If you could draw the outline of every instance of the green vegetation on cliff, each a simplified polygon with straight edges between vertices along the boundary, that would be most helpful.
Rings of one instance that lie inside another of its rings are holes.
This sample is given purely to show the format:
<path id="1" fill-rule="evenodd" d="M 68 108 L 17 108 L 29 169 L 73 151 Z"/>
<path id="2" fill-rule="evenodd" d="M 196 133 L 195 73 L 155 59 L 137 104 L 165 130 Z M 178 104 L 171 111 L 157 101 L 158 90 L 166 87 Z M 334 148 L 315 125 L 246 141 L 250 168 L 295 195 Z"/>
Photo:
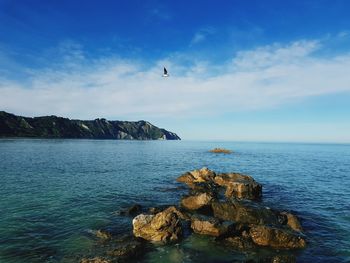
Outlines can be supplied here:
<path id="1" fill-rule="evenodd" d="M 124 121 L 109 121 L 105 119 L 85 120 L 71 120 L 67 118 L 52 116 L 35 117 L 33 118 L 19 116 L 2 111 L 0 111 L 0 137 L 27 137 L 50 138 L 80 138 L 103 139 L 157 140 L 181 140 L 176 134 L 157 127 L 146 121 L 138 121 L 134 122 Z"/>

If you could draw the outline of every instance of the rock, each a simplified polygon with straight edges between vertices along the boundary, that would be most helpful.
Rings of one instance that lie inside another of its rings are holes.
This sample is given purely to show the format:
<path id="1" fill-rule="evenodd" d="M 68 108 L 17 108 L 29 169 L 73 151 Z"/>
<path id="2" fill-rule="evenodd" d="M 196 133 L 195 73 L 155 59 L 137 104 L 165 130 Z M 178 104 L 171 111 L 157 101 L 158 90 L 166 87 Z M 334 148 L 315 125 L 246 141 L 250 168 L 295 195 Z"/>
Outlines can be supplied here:
<path id="1" fill-rule="evenodd" d="M 121 211 L 120 214 L 121 215 L 134 216 L 140 213 L 141 213 L 142 207 L 142 206 L 138 204 L 135 204 L 133 205 L 128 208 Z"/>
<path id="2" fill-rule="evenodd" d="M 112 236 L 109 232 L 102 230 L 97 230 L 95 234 L 96 236 L 97 237 L 101 239 L 107 240 L 111 238 Z"/>
<path id="3" fill-rule="evenodd" d="M 256 200 L 261 198 L 262 194 L 262 186 L 256 182 L 253 178 L 249 176 L 236 173 L 226 173 L 217 175 L 214 179 L 215 183 L 226 188 L 225 196 L 228 198 L 235 197 L 242 199 L 247 199 Z"/>
<path id="4" fill-rule="evenodd" d="M 287 254 L 279 254 L 277 255 L 269 255 L 271 256 L 262 255 L 262 257 L 258 255 L 254 255 L 254 258 L 246 260 L 245 263 L 295 263 L 296 261 L 296 259 L 294 255 Z"/>
<path id="5" fill-rule="evenodd" d="M 169 210 L 165 210 L 165 211 L 158 213 L 155 215 L 149 215 L 141 214 L 137 216 L 133 219 L 133 232 L 135 236 L 151 241 L 167 243 L 179 240 L 182 234 L 182 228 L 180 220 L 177 214 Z"/>
<path id="6" fill-rule="evenodd" d="M 207 235 L 218 237 L 223 235 L 227 233 L 230 229 L 232 225 L 232 223 L 226 222 L 221 222 L 218 220 L 212 217 L 192 217 L 191 222 L 191 227 L 194 232 L 198 234 Z"/>
<path id="7" fill-rule="evenodd" d="M 241 250 L 250 250 L 254 248 L 255 246 L 251 239 L 240 236 L 232 236 L 234 237 L 229 237 L 224 240 L 228 243 L 228 244 L 236 249 Z"/>
<path id="8" fill-rule="evenodd" d="M 178 177 L 176 180 L 177 181 L 181 183 L 183 183 L 187 185 L 188 185 L 191 189 L 194 183 L 195 179 L 190 172 L 188 172 Z"/>
<path id="9" fill-rule="evenodd" d="M 122 261 L 128 262 L 133 259 L 135 259 L 141 256 L 145 253 L 145 244 L 142 242 L 138 241 L 134 239 L 135 240 L 128 240 L 123 243 L 116 248 L 112 250 L 108 251 L 108 255 L 111 256 L 119 262 Z"/>
<path id="10" fill-rule="evenodd" d="M 211 150 L 208 152 L 217 153 L 221 153 L 228 154 L 232 153 L 232 151 L 227 149 L 221 148 L 215 148 Z"/>
<path id="11" fill-rule="evenodd" d="M 294 230 L 294 231 L 303 232 L 302 226 L 301 225 L 297 217 L 294 215 L 290 213 L 286 212 L 282 212 L 281 214 L 286 216 L 287 218 L 287 224 L 290 228 Z"/>
<path id="12" fill-rule="evenodd" d="M 177 178 L 177 181 L 183 183 L 187 184 L 190 188 L 193 188 L 195 183 L 209 182 L 214 180 L 215 174 L 215 173 L 207 168 L 205 167 L 202 168 L 202 169 L 189 172 L 186 173 Z"/>
<path id="13" fill-rule="evenodd" d="M 214 217 L 224 220 L 229 220 L 237 223 L 252 224 L 260 225 L 258 224 L 278 224 L 278 220 L 274 212 L 269 209 L 267 209 L 251 202 L 236 201 L 228 202 L 224 202 L 212 201 L 211 205 Z"/>
<path id="14" fill-rule="evenodd" d="M 213 180 L 216 175 L 213 171 L 205 167 L 203 167 L 203 168 L 199 170 L 195 170 L 190 172 L 193 177 L 194 177 L 196 183 L 197 182 L 208 182 Z"/>
<path id="15" fill-rule="evenodd" d="M 169 213 L 171 212 L 176 214 L 180 219 L 185 220 L 190 220 L 190 217 L 186 212 L 182 211 L 176 207 L 175 206 L 172 206 L 168 207 L 168 208 L 164 210 L 164 212 Z"/>
<path id="16" fill-rule="evenodd" d="M 98 257 L 94 257 L 96 258 L 87 259 L 85 258 L 80 261 L 80 263 L 111 263 L 111 261 L 109 261 L 109 260 Z"/>
<path id="17" fill-rule="evenodd" d="M 186 197 L 181 200 L 181 206 L 189 210 L 197 210 L 204 207 L 208 207 L 210 203 L 213 198 L 210 194 L 206 193 L 202 193 L 197 195 L 191 196 Z"/>
<path id="18" fill-rule="evenodd" d="M 268 246 L 277 249 L 297 249 L 306 247 L 306 241 L 299 235 L 287 230 L 267 226 L 259 225 L 250 228 L 249 233 L 254 243 L 260 246 Z"/>

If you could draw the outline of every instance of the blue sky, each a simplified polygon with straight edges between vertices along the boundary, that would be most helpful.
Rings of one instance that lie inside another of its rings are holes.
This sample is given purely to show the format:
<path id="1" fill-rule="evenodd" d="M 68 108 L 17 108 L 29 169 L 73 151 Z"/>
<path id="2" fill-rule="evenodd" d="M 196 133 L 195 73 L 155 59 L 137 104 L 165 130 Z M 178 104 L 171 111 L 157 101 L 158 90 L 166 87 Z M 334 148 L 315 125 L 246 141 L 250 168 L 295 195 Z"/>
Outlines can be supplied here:
<path id="1" fill-rule="evenodd" d="M 53 114 L 72 118 L 91 119 L 102 117 L 110 119 L 133 120 L 146 119 L 157 125 L 176 132 L 184 139 L 215 140 L 342 142 L 350 142 L 350 15 L 350 1 L 340 1 L 188 1 L 22 1 L 0 0 L 0 109 L 27 116 L 48 115 Z M 163 65 L 167 67 L 171 76 L 165 79 L 161 77 Z"/>

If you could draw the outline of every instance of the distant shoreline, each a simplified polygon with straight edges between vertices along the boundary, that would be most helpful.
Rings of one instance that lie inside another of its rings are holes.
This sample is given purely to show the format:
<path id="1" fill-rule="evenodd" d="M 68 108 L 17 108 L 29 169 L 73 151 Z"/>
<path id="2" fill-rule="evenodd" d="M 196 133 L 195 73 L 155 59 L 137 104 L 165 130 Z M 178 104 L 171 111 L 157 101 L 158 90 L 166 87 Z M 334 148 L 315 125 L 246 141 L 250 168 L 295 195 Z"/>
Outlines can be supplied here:
<path id="1" fill-rule="evenodd" d="M 133 122 L 129 121 L 110 121 L 103 118 L 92 120 L 73 120 L 66 118 L 54 116 L 28 117 L 18 116 L 4 111 L 0 111 L 0 138 L 32 138 L 55 139 L 103 139 L 126 140 L 182 140 L 177 134 L 155 126 L 149 122 L 142 120 Z"/>

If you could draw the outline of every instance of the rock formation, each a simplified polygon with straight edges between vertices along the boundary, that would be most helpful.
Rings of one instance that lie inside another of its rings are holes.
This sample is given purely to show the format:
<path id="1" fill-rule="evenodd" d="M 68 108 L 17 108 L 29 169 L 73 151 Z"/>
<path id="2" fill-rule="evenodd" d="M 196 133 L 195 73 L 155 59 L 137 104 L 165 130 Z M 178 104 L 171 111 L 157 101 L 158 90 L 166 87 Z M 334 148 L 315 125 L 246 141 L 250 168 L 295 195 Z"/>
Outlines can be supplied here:
<path id="1" fill-rule="evenodd" d="M 243 252 L 256 251 L 259 247 L 274 251 L 300 249 L 306 248 L 306 242 L 300 222 L 294 214 L 284 211 L 279 211 L 263 206 L 261 201 L 262 195 L 262 186 L 250 176 L 237 173 L 228 173 L 218 174 L 206 168 L 188 172 L 178 177 L 177 181 L 186 184 L 189 188 L 189 194 L 183 197 L 180 202 L 180 207 L 173 206 L 165 207 L 153 207 L 148 209 L 148 214 L 138 214 L 132 221 L 134 235 L 136 239 L 122 245 L 108 252 L 108 257 L 86 259 L 83 263 L 96 262 L 109 262 L 109 259 L 122 261 L 130 258 L 139 257 L 146 252 L 144 244 L 139 240 L 155 242 L 159 244 L 178 242 L 185 236 L 194 233 L 211 237 L 216 242 L 220 242 L 224 245 Z M 295 256 L 286 253 L 264 257 L 261 262 L 295 262 Z M 141 213 L 141 206 L 135 205 L 126 211 Z M 106 235 L 100 231 L 101 238 L 110 239 L 110 236 Z M 246 262 L 256 262 L 248 257 Z M 133 213 L 123 213 L 128 216 Z"/>

